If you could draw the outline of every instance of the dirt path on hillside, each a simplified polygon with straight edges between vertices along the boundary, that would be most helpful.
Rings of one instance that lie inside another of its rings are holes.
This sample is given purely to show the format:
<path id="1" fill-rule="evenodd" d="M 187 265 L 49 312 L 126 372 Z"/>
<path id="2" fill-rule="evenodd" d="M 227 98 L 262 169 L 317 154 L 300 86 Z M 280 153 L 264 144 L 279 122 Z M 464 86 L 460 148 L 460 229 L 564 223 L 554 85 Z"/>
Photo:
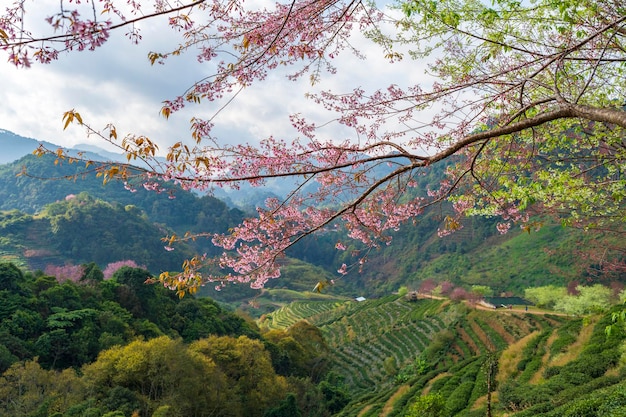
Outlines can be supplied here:
<path id="1" fill-rule="evenodd" d="M 473 308 L 481 310 L 489 311 L 493 311 L 501 313 L 516 313 L 525 314 L 546 315 L 565 316 L 569 316 L 568 314 L 559 312 L 540 310 L 535 310 L 530 307 L 527 311 L 524 307 L 502 308 L 494 309 L 486 306 L 475 303 L 471 303 L 467 301 L 464 301 L 467 305 Z"/>
<path id="2" fill-rule="evenodd" d="M 487 311 L 492 311 L 500 313 L 517 313 L 524 314 L 547 315 L 565 316 L 569 316 L 568 314 L 551 311 L 540 310 L 536 310 L 532 308 L 519 307 L 507 308 L 499 308 L 495 309 L 478 303 L 471 302 L 467 300 L 463 300 L 463 304 L 464 303 L 471 308 Z M 448 298 L 440 296 L 433 296 L 425 294 L 419 293 L 417 299 L 425 299 L 448 300 Z"/>

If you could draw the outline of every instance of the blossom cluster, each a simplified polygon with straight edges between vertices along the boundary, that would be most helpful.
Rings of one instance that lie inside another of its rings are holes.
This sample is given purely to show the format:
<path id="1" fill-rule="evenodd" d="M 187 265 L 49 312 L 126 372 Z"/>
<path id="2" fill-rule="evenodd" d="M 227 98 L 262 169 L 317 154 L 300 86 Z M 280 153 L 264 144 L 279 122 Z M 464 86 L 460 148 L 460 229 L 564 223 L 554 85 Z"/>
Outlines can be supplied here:
<path id="1" fill-rule="evenodd" d="M 499 216 L 498 231 L 505 234 L 515 223 L 530 228 L 530 214 L 536 212 L 564 216 L 567 224 L 586 225 L 608 224 L 624 217 L 624 136 L 626 113 L 613 102 L 623 98 L 624 15 L 614 0 L 606 0 L 582 13 L 554 9 L 554 2 L 540 0 L 537 7 L 517 4 L 513 21 L 508 3 L 491 5 L 502 13 L 478 3 L 455 10 L 422 10 L 424 2 L 404 2 L 402 18 L 377 9 L 375 3 L 343 0 L 293 0 L 262 8 L 257 2 L 206 0 L 184 3 L 104 0 L 74 1 L 55 10 L 48 19 L 52 35 L 38 38 L 23 27 L 27 2 L 16 2 L 0 15 L 0 45 L 14 65 L 23 67 L 60 59 L 60 52 L 91 50 L 101 47 L 116 30 L 122 30 L 132 43 L 141 41 L 140 26 L 149 19 L 164 19 L 181 42 L 173 50 L 153 52 L 147 56 L 151 63 L 166 63 L 170 57 L 190 52 L 212 72 L 178 96 L 164 101 L 161 113 L 166 119 L 189 104 L 208 102 L 214 113 L 191 119 L 192 146 L 179 141 L 168 149 L 165 162 L 156 158 L 157 145 L 147 137 L 129 135 L 118 145 L 116 131 L 111 125 L 100 132 L 86 125 L 89 132 L 117 145 L 130 160 L 142 159 L 150 169 L 132 169 L 126 164 L 102 164 L 95 170 L 106 179 L 121 178 L 130 190 L 135 189 L 134 175 L 147 190 L 162 191 L 161 181 L 172 181 L 189 190 L 205 190 L 217 186 L 262 185 L 277 177 L 293 179 L 294 190 L 281 201 L 272 198 L 252 217 L 226 233 L 209 236 L 225 253 L 215 261 L 202 254 L 185 262 L 181 274 L 161 276 L 164 284 L 180 292 L 207 282 L 241 281 L 258 288 L 280 275 L 279 265 L 287 249 L 308 235 L 338 228 L 370 248 L 390 241 L 391 233 L 422 214 L 430 206 L 452 201 L 438 233 L 442 236 L 462 228 L 463 215 Z M 379 44 L 389 65 L 407 56 L 425 61 L 430 75 L 414 85 L 389 84 L 373 91 L 352 86 L 346 91 L 321 91 L 308 96 L 313 103 L 336 115 L 335 122 L 349 137 L 323 137 L 319 124 L 296 112 L 288 118 L 300 137 L 288 139 L 274 136 L 234 145 L 215 136 L 214 128 L 221 109 L 240 93 L 278 69 L 288 72 L 287 79 L 318 81 L 322 75 L 336 73 L 335 58 L 346 51 L 365 57 L 351 42 L 355 32 L 361 32 Z M 432 174 L 436 165 L 446 165 L 439 186 L 426 190 L 421 177 Z M 197 236 L 168 239 L 166 251 L 177 241 Z M 396 29 L 392 36 L 383 33 L 387 23 Z M 351 267 L 343 265 L 337 273 L 346 274 Z M 347 247 L 338 241 L 337 250 Z"/>

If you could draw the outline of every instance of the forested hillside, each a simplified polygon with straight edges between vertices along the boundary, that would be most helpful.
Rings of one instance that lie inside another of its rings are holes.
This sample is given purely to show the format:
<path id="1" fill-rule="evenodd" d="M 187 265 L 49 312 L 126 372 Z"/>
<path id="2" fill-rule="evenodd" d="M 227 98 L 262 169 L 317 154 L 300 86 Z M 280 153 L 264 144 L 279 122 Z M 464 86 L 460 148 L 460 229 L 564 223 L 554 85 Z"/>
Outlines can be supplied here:
<path id="1" fill-rule="evenodd" d="M 134 206 L 123 206 L 117 203 L 110 203 L 94 199 L 86 193 L 71 195 L 62 201 L 50 204 L 35 216 L 17 211 L 0 212 L 0 254 L 3 258 L 34 271 L 38 269 L 44 270 L 50 265 L 58 266 L 94 262 L 104 268 L 107 264 L 127 260 L 131 260 L 155 273 L 166 270 L 177 270 L 185 259 L 194 253 L 187 245 L 180 245 L 176 251 L 167 252 L 161 240 L 168 230 L 149 221 L 143 212 Z"/>
<path id="2" fill-rule="evenodd" d="M 619 235 L 564 228 L 550 223 L 549 219 L 537 220 L 543 227 L 527 231 L 513 230 L 503 236 L 496 232 L 495 220 L 488 217 L 467 218 L 454 234 L 440 238 L 438 234 L 451 210 L 446 204 L 432 208 L 410 227 L 391 233 L 391 245 L 371 250 L 349 240 L 344 234 L 331 230 L 309 237 L 288 250 L 286 255 L 322 269 L 308 268 L 308 273 L 285 273 L 281 279 L 267 285 L 272 288 L 311 289 L 320 281 L 335 279 L 336 284 L 331 291 L 343 295 L 384 296 L 404 285 L 417 289 L 423 280 L 449 281 L 455 285 L 489 285 L 495 293 L 514 292 L 518 294 L 527 286 L 592 281 L 605 283 L 624 280 L 623 273 L 609 267 L 621 259 Z M 201 196 L 165 184 L 167 191 L 159 193 L 138 187 L 132 193 L 117 182 L 102 183 L 102 178 L 92 175 L 78 175 L 76 180 L 43 180 L 38 178 L 57 178 L 79 174 L 84 168 L 81 164 L 54 163 L 55 157 L 27 155 L 15 163 L 0 166 L 0 210 L 19 210 L 24 213 L 3 214 L 4 224 L 22 224 L 28 219 L 30 229 L 5 229 L 0 247 L 6 259 L 38 269 L 51 262 L 64 263 L 98 262 L 103 268 L 107 262 L 131 259 L 155 272 L 179 269 L 183 259 L 193 253 L 219 254 L 208 238 L 177 245 L 174 252 L 165 254 L 161 238 L 172 232 L 182 235 L 187 232 L 224 232 L 242 221 L 243 213 L 210 196 Z M 229 300 L 244 299 L 257 294 L 238 286 L 218 294 L 206 287 L 203 293 Z M 65 198 L 83 193 L 104 202 L 79 207 Z M 424 191 L 437 181 L 432 175 L 420 178 L 420 190 Z M 335 271 L 344 263 L 351 266 L 348 275 L 340 279 Z M 48 215 L 46 205 L 53 203 L 53 209 L 64 213 Z M 339 241 L 347 247 L 341 252 L 335 248 Z M 32 177 L 20 175 L 24 167 Z M 355 265 L 365 254 L 365 264 Z"/>
<path id="3" fill-rule="evenodd" d="M 84 265 L 83 274 L 75 281 L 68 280 L 61 283 L 54 277 L 40 273 L 26 273 L 10 263 L 0 263 L 0 415 L 8 417 L 27 416 L 142 416 L 262 416 L 281 411 L 295 417 L 300 409 L 308 415 L 329 416 L 336 400 L 347 396 L 333 380 L 327 378 L 326 345 L 318 329 L 305 323 L 285 331 L 262 335 L 252 320 L 227 311 L 208 298 L 179 297 L 165 288 L 144 283 L 152 275 L 142 268 L 120 267 L 108 280 L 95 264 Z"/>
<path id="4" fill-rule="evenodd" d="M 626 334 L 622 321 L 614 322 L 611 312 L 582 317 L 568 317 L 539 310 L 507 309 L 486 311 L 465 302 L 393 295 L 373 300 L 299 300 L 261 318 L 256 325 L 250 318 L 228 312 L 208 298 L 178 297 L 164 287 L 145 284 L 151 273 L 141 268 L 121 267 L 109 278 L 94 264 L 84 265 L 80 278 L 61 282 L 43 273 L 32 274 L 7 263 L 0 263 L 0 414 L 7 417 L 28 416 L 78 417 L 83 416 L 133 417 L 196 416 L 323 417 L 327 416 L 412 417 L 484 417 L 489 407 L 493 416 L 615 417 L 626 411 L 626 362 L 623 358 Z"/>
<path id="5" fill-rule="evenodd" d="M 210 196 L 201 196 L 167 184 L 161 184 L 165 191 L 159 192 L 149 191 L 139 184 L 130 190 L 118 181 L 103 182 L 103 178 L 88 172 L 84 165 L 77 163 L 71 164 L 66 160 L 55 164 L 55 157 L 50 155 L 39 156 L 27 155 L 11 164 L 0 165 L 0 210 L 17 210 L 30 214 L 34 214 L 40 211 L 48 204 L 64 200 L 68 195 L 86 192 L 93 197 L 106 201 L 119 203 L 124 206 L 133 205 L 145 212 L 152 222 L 164 224 L 175 230 L 184 230 L 222 232 L 242 219 L 242 213 L 238 210 L 229 208 L 221 201 Z M 28 174 L 21 175 L 24 170 Z"/>

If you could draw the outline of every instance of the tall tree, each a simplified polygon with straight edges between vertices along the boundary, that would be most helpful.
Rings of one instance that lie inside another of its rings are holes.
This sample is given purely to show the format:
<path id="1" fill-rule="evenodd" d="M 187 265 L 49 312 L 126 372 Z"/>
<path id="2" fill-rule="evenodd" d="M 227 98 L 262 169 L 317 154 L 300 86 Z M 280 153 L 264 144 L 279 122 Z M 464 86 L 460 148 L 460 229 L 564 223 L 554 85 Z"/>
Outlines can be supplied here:
<path id="1" fill-rule="evenodd" d="M 95 166 L 105 178 L 139 176 L 148 188 L 160 188 L 155 178 L 177 182 L 191 189 L 246 182 L 256 186 L 276 177 L 294 178 L 297 185 L 284 201 L 270 198 L 258 214 L 227 233 L 211 236 L 226 251 L 216 262 L 222 271 L 200 272 L 210 261 L 201 255 L 188 261 L 180 275 L 163 274 L 160 279 L 182 292 L 208 281 L 243 281 L 258 287 L 280 274 L 278 260 L 286 249 L 309 234 L 341 223 L 351 237 L 371 246 L 390 239 L 388 233 L 421 214 L 427 206 L 450 198 L 457 213 L 448 217 L 441 234 L 460 228 L 459 215 L 474 214 L 501 216 L 498 228 L 503 234 L 516 222 L 530 230 L 532 213 L 551 213 L 570 226 L 609 227 L 624 223 L 626 190 L 624 131 L 626 124 L 624 71 L 626 60 L 626 8 L 621 0 L 550 1 L 403 0 L 389 9 L 383 4 L 350 0 L 291 0 L 263 9 L 243 1 L 139 2 L 106 1 L 63 4 L 50 12 L 48 21 L 55 33 L 36 38 L 23 18 L 31 4 L 17 1 L 0 16 L 0 44 L 15 65 L 29 67 L 33 60 L 45 63 L 58 59 L 61 51 L 96 49 L 118 32 L 138 43 L 140 26 L 154 19 L 166 19 L 181 41 L 174 50 L 152 52 L 148 58 L 153 63 L 164 62 L 173 55 L 196 52 L 199 62 L 208 62 L 215 73 L 201 80 L 190 80 L 190 89 L 166 102 L 161 111 L 166 118 L 189 103 L 217 102 L 219 110 L 247 87 L 265 79 L 269 73 L 287 67 L 289 79 L 315 82 L 342 69 L 333 67 L 334 58 L 345 50 L 361 53 L 351 40 L 358 31 L 379 45 L 390 65 L 405 58 L 430 62 L 428 81 L 414 85 L 386 85 L 375 91 L 325 91 L 309 97 L 316 104 L 337 114 L 334 122 L 355 132 L 349 140 L 324 135 L 318 128 L 321 124 L 294 113 L 289 120 L 302 137 L 290 140 L 274 137 L 261 139 L 258 146 L 243 144 L 231 145 L 215 136 L 213 128 L 220 110 L 208 117 L 191 119 L 192 147 L 180 141 L 169 148 L 165 165 L 156 160 L 156 142 L 140 134 L 128 134 L 120 143 L 114 124 L 100 130 L 87 125 L 88 131 L 122 148 L 130 160 L 144 159 L 141 169 L 117 163 Z M 416 190 L 420 177 L 448 160 L 449 165 L 438 189 Z M 73 109 L 64 114 L 65 125 L 86 122 Z M 169 245 L 195 236 L 171 236 Z"/>

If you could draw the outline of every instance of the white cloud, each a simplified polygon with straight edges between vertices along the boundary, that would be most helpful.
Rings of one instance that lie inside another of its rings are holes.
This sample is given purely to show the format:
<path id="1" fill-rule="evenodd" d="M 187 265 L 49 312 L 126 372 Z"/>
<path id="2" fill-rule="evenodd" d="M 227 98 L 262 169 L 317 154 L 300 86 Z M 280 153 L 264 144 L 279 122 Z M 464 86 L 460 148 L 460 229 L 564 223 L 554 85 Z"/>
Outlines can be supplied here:
<path id="1" fill-rule="evenodd" d="M 82 128 L 73 126 L 63 132 L 62 113 L 75 108 L 93 127 L 102 127 L 111 122 L 115 124 L 119 133 L 145 134 L 160 144 L 161 150 L 178 140 L 189 140 L 189 121 L 192 116 L 207 116 L 216 110 L 216 103 L 193 105 L 165 120 L 159 113 L 163 100 L 173 98 L 182 93 L 197 80 L 211 74 L 211 64 L 199 64 L 192 54 L 176 57 L 164 65 L 150 65 L 147 58 L 148 52 L 157 48 L 165 50 L 180 41 L 160 23 L 145 24 L 142 33 L 144 40 L 138 45 L 133 45 L 119 33 L 95 52 L 76 52 L 61 56 L 61 60 L 50 65 L 35 64 L 29 69 L 17 69 L 7 62 L 0 64 L 0 127 L 22 135 L 50 141 L 65 146 L 72 146 L 78 143 L 104 144 L 94 138 L 87 138 Z M 387 63 L 379 47 L 357 36 L 355 41 L 370 59 L 363 61 L 347 53 L 337 59 L 338 75 L 324 77 L 320 84 L 312 87 L 306 78 L 293 83 L 279 73 L 273 74 L 264 81 L 244 90 L 218 117 L 216 132 L 227 141 L 252 141 L 271 135 L 289 137 L 295 134 L 289 123 L 288 115 L 296 111 L 311 117 L 320 124 L 334 117 L 304 98 L 305 92 L 324 90 L 347 92 L 358 86 L 371 90 L 395 83 L 402 86 L 417 82 L 424 72 L 424 66 L 408 60 L 393 64 Z M 338 127 L 333 131 L 342 138 L 349 132 Z M 59 3 L 39 0 L 43 5 Z"/>

